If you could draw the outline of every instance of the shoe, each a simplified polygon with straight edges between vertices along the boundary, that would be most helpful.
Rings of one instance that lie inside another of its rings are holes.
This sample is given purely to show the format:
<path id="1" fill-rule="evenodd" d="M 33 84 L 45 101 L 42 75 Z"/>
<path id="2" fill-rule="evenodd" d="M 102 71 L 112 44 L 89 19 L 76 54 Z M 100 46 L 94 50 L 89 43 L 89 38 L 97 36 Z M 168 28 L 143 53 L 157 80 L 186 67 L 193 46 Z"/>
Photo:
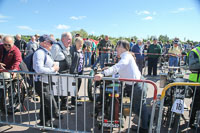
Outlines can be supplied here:
<path id="1" fill-rule="evenodd" d="M 82 102 L 78 102 L 77 100 L 77 106 L 82 106 L 83 103 Z"/>
<path id="2" fill-rule="evenodd" d="M 54 117 L 55 119 L 59 119 L 59 114 L 57 113 L 55 113 Z M 63 119 L 63 117 L 60 113 L 60 119 Z"/>
<path id="3" fill-rule="evenodd" d="M 45 127 L 51 127 L 52 125 L 51 124 L 51 120 L 47 120 L 45 123 Z M 40 121 L 38 125 L 40 126 L 44 126 L 44 125 L 43 121 Z M 54 125 L 53 126 L 54 128 L 58 128 L 58 126 Z"/>
<path id="4" fill-rule="evenodd" d="M 71 100 L 71 105 L 74 105 L 75 107 L 76 103 L 75 97 L 72 97 Z M 78 102 L 77 100 L 77 106 L 81 106 L 82 104 L 82 102 Z"/>
<path id="5" fill-rule="evenodd" d="M 80 98 L 78 95 L 77 100 L 82 100 L 81 97 Z"/>
<path id="6" fill-rule="evenodd" d="M 72 106 L 66 105 L 67 106 L 62 106 L 61 109 L 61 111 L 68 110 L 73 110 Z"/>

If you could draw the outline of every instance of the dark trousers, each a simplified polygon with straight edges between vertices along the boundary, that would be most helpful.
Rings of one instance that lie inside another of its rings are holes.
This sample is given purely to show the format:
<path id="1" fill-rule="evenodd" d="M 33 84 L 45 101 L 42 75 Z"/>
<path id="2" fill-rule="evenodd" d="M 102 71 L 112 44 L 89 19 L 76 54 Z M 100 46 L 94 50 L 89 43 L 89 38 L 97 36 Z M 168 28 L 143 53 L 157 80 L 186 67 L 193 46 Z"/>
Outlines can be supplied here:
<path id="1" fill-rule="evenodd" d="M 134 90 L 133 94 L 132 109 L 133 113 L 134 113 L 139 116 L 140 106 L 141 100 L 144 99 L 142 102 L 141 121 L 142 119 L 141 127 L 145 129 L 148 129 L 148 113 L 146 105 L 146 98 L 147 88 L 146 83 L 142 84 L 144 83 L 135 83 L 134 88 L 133 86 Z M 132 85 L 126 85 L 125 87 L 125 91 L 128 95 L 128 98 L 129 96 L 131 100 L 132 90 Z M 143 90 L 143 94 L 142 96 L 142 92 Z"/>
<path id="2" fill-rule="evenodd" d="M 193 106 L 192 110 L 191 114 L 192 112 L 190 120 L 190 124 L 189 124 L 191 128 L 192 124 L 194 124 L 195 119 L 196 115 L 196 112 L 200 110 L 200 94 L 199 96 L 200 92 L 200 87 L 197 87 L 196 89 L 196 94 L 195 94 Z M 193 89 L 194 90 L 195 92 L 195 89 Z"/>
<path id="3" fill-rule="evenodd" d="M 136 59 L 136 63 L 139 69 L 139 70 L 141 73 L 142 75 L 142 71 L 144 66 L 144 59 Z"/>
<path id="4" fill-rule="evenodd" d="M 78 78 L 78 87 L 77 94 L 79 92 L 82 81 L 82 79 L 80 78 Z M 71 100 L 71 104 L 74 105 L 75 105 L 75 101 L 76 103 L 75 99 L 77 99 L 73 96 Z M 83 71 L 82 71 L 78 73 L 78 75 L 82 75 L 83 73 Z"/>
<path id="5" fill-rule="evenodd" d="M 58 108 L 56 103 L 54 97 L 50 91 L 51 89 L 50 85 L 46 83 L 43 83 L 43 93 L 42 90 L 42 82 L 38 81 L 36 82 L 35 83 L 35 89 L 37 94 L 39 95 L 40 99 L 40 111 L 39 115 L 40 117 L 40 121 L 44 122 L 43 116 L 43 112 L 45 116 L 44 115 L 45 121 L 51 120 L 51 111 L 53 116 L 54 117 L 58 112 Z M 52 106 L 51 103 L 51 99 L 52 101 Z M 44 105 L 44 109 L 43 111 L 43 107 Z"/>
<path id="6" fill-rule="evenodd" d="M 158 58 L 148 58 L 148 75 L 151 75 L 152 73 L 152 68 L 153 70 L 153 75 L 156 76 L 157 74 L 157 70 Z"/>

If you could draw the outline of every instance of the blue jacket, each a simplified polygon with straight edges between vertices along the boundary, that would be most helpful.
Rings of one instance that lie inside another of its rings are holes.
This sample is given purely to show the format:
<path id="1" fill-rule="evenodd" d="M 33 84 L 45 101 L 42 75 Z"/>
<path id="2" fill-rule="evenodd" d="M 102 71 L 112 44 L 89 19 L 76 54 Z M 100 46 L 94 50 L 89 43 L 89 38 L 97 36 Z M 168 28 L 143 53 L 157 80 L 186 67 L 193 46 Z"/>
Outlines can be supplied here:
<path id="1" fill-rule="evenodd" d="M 144 45 L 140 45 L 142 46 L 140 48 L 138 44 L 137 44 L 132 47 L 132 51 L 135 55 L 136 56 L 136 60 L 142 60 L 140 59 L 144 60 Z"/>

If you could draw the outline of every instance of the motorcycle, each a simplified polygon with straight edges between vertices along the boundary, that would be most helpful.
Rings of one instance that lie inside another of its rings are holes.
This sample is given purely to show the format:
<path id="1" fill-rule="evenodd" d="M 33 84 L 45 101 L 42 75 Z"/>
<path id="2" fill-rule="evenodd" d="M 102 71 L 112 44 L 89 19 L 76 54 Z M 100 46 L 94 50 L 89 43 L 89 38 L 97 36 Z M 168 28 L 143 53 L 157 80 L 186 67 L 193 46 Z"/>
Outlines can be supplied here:
<path id="1" fill-rule="evenodd" d="M 18 110 L 18 106 L 23 105 L 24 100 L 25 98 L 25 94 L 26 86 L 23 79 L 22 78 L 16 79 L 12 79 L 11 74 L 7 72 L 3 72 L 1 73 L 0 74 L 0 109 L 2 113 L 10 113 L 17 112 Z M 25 110 L 25 107 L 24 108 Z"/>
<path id="2" fill-rule="evenodd" d="M 184 98 L 191 98 L 193 94 L 193 91 L 191 87 L 189 86 L 173 86 L 167 90 L 165 94 L 164 105 L 165 108 L 163 110 L 163 121 L 162 121 L 164 126 L 168 126 L 167 125 L 173 128 L 174 127 L 178 127 L 180 118 L 181 117 L 183 118 L 186 123 L 186 120 L 183 114 L 184 109 L 185 110 L 189 110 L 189 108 L 185 106 L 184 102 Z M 188 80 L 183 78 L 183 74 L 179 73 L 177 74 L 173 71 L 169 71 L 167 75 L 166 81 L 165 85 L 172 83 L 179 82 L 189 82 Z"/>
<path id="3" fill-rule="evenodd" d="M 97 126 L 99 130 L 103 127 L 107 128 L 111 128 L 111 129 L 115 128 L 119 128 L 120 124 L 123 129 L 124 124 L 124 118 L 127 116 L 129 116 L 130 106 L 130 98 L 129 98 L 127 93 L 125 91 L 122 98 L 122 84 L 118 81 L 111 81 L 105 80 L 104 82 L 102 81 L 97 81 L 95 82 L 91 79 L 89 79 L 88 82 L 88 95 L 90 100 L 93 101 L 95 100 L 95 117 L 97 121 Z M 97 69 L 91 70 L 90 75 L 91 76 L 95 76 L 93 75 L 97 74 Z M 106 64 L 106 66 L 110 66 L 114 64 Z M 121 113 L 121 109 L 122 107 L 122 111 Z M 99 92 L 99 93 L 96 92 L 100 91 Z M 105 90 L 102 89 L 104 88 Z"/>

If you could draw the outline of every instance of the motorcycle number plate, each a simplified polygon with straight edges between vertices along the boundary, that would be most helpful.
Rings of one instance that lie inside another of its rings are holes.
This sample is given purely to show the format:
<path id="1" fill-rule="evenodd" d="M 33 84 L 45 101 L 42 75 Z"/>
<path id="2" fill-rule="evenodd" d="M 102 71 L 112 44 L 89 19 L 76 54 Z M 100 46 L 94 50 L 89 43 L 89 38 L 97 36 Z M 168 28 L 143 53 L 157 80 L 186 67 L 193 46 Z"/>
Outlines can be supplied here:
<path id="1" fill-rule="evenodd" d="M 109 127 L 118 128 L 119 126 L 119 124 L 115 124 L 107 123 L 103 123 L 104 128 L 105 127 Z"/>
<path id="2" fill-rule="evenodd" d="M 174 103 L 173 104 L 171 111 L 179 114 L 183 114 L 184 112 L 184 101 L 181 99 L 176 99 Z"/>

